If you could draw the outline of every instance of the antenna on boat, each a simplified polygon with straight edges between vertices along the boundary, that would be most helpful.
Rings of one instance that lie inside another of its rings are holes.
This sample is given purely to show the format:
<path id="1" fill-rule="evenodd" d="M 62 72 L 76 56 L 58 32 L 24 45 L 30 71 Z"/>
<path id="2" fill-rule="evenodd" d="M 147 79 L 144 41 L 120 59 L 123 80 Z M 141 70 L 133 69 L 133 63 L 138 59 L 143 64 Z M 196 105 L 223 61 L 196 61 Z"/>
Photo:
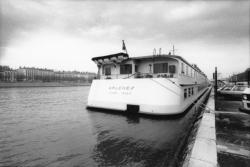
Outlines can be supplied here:
<path id="1" fill-rule="evenodd" d="M 154 47 L 153 52 L 153 56 L 156 56 L 156 49 Z"/>
<path id="2" fill-rule="evenodd" d="M 122 40 L 122 50 L 125 51 L 126 54 L 128 54 L 127 51 L 124 40 Z"/>
<path id="3" fill-rule="evenodd" d="M 175 51 L 178 50 L 174 48 L 174 44 L 173 46 L 173 50 L 172 51 L 173 55 L 175 55 Z"/>

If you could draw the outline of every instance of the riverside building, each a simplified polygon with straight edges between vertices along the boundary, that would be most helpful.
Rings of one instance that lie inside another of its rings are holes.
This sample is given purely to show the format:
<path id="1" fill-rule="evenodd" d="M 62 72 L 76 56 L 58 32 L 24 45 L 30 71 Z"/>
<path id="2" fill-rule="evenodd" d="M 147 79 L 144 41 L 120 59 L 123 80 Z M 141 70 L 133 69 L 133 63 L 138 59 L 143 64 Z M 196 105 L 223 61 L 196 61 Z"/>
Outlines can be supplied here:
<path id="1" fill-rule="evenodd" d="M 19 67 L 18 69 L 14 70 L 10 68 L 7 66 L 0 66 L 0 81 L 5 82 L 32 82 L 36 81 L 45 82 L 57 82 L 64 81 L 85 82 L 90 82 L 96 77 L 95 73 L 86 72 L 72 71 L 55 71 L 51 69 L 42 68 L 26 67 Z"/>

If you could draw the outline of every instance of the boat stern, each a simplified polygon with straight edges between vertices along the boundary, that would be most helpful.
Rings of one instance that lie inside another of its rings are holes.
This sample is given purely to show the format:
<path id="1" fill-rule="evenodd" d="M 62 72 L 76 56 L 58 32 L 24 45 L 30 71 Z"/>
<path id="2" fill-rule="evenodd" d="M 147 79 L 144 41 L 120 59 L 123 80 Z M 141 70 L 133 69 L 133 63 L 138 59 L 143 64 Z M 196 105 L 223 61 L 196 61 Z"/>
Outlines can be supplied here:
<path id="1" fill-rule="evenodd" d="M 88 99 L 87 107 L 92 108 L 96 108 L 116 110 L 125 111 L 130 111 L 148 114 L 161 115 L 177 114 L 182 112 L 184 110 L 180 104 L 182 99 L 181 92 L 181 88 L 164 78 L 144 78 L 142 79 L 123 79 L 101 80 L 94 80 L 92 83 L 89 94 Z"/>

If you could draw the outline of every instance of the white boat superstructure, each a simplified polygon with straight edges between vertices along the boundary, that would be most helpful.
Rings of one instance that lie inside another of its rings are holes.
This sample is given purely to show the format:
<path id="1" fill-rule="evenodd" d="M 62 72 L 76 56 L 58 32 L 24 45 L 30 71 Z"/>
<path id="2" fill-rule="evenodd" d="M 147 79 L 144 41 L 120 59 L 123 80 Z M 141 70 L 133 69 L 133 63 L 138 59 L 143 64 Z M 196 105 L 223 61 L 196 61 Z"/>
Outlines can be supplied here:
<path id="1" fill-rule="evenodd" d="M 137 57 L 130 57 L 125 53 L 119 53 L 110 55 L 92 58 L 92 59 L 98 66 L 98 79 L 93 81 L 89 93 L 87 106 L 90 108 L 97 108 L 127 111 L 158 115 L 168 115 L 183 113 L 208 87 L 209 82 L 205 74 L 195 65 L 189 64 L 186 60 L 179 56 L 170 54 L 166 55 L 156 55 Z"/>

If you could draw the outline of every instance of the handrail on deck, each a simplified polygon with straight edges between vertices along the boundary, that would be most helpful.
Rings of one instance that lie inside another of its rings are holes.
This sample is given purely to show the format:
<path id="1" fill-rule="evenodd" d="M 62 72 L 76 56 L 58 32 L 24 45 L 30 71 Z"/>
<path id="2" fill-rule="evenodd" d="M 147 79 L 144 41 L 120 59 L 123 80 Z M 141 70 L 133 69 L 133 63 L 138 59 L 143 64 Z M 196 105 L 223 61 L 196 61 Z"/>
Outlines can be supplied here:
<path id="1" fill-rule="evenodd" d="M 121 79 L 125 79 L 132 78 L 132 77 L 137 78 L 176 78 L 175 74 L 171 73 L 156 73 L 158 74 L 150 73 L 146 73 L 136 72 L 132 74 L 116 74 L 106 75 L 106 78 L 104 79 L 111 79 L 116 78 L 116 79 L 120 78 L 118 76 L 123 76 L 123 78 L 121 77 Z"/>

